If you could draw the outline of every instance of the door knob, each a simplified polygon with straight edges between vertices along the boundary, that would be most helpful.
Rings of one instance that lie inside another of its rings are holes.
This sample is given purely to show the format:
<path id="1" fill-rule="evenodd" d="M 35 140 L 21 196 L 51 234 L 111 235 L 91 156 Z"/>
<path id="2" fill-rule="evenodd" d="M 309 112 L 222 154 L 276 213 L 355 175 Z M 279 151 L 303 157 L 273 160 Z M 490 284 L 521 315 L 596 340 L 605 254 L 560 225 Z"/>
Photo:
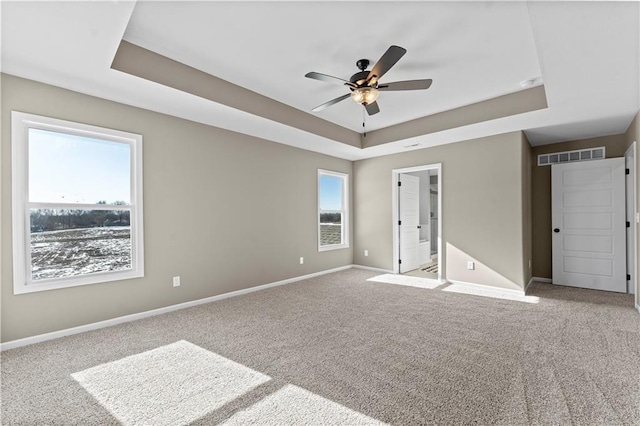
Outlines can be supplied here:
<path id="1" fill-rule="evenodd" d="M 421 226 L 419 225 L 416 227 L 419 229 L 421 229 Z"/>
<path id="2" fill-rule="evenodd" d="M 553 231 L 553 232 L 558 233 L 560 232 L 560 229 L 559 228 L 555 228 Z"/>

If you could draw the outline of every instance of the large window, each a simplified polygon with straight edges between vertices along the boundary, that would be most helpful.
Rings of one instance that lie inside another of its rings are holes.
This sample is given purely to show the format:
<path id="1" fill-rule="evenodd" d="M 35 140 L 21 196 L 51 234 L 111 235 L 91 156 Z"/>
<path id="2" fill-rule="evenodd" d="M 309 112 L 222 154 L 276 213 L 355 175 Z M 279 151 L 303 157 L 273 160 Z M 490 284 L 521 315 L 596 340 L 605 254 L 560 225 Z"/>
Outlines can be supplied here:
<path id="1" fill-rule="evenodd" d="M 348 212 L 348 175 L 342 173 L 323 170 L 318 170 L 318 232 L 319 250 L 322 251 L 349 247 Z"/>
<path id="2" fill-rule="evenodd" d="M 13 111 L 12 116 L 13 241 L 13 262 L 14 294 L 26 293 L 87 284 L 140 277 L 144 275 L 143 259 L 142 186 L 142 137 L 138 135 Z"/>

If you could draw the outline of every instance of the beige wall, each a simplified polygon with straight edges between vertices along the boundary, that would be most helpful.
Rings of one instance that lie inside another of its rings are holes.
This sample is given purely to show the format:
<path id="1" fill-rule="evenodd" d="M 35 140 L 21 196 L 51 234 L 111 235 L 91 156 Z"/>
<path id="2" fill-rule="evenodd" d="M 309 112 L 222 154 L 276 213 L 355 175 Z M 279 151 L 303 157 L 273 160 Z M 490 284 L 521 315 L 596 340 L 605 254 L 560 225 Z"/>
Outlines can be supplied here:
<path id="1" fill-rule="evenodd" d="M 624 134 L 617 135 L 571 141 L 535 147 L 532 150 L 531 162 L 532 174 L 532 222 L 533 244 L 532 248 L 533 270 L 533 276 L 543 278 L 551 278 L 552 270 L 551 207 L 551 166 L 537 166 L 537 157 L 541 154 L 605 146 L 606 158 L 623 157 L 628 146 Z"/>
<path id="2" fill-rule="evenodd" d="M 640 112 L 638 112 L 635 117 L 624 136 L 626 141 L 627 146 L 630 146 L 635 140 L 636 144 L 636 192 L 637 190 L 636 197 L 637 202 L 640 206 L 640 139 Z M 640 306 L 640 291 L 636 291 L 636 304 Z M 637 263 L 640 269 L 640 250 L 636 255 Z M 639 242 L 640 240 L 640 225 L 636 230 L 638 235 L 637 236 Z M 640 279 L 638 276 L 636 280 Z"/>
<path id="3" fill-rule="evenodd" d="M 3 342 L 175 304 L 351 264 L 352 249 L 317 252 L 317 168 L 352 174 L 351 162 L 100 99 L 2 74 L 1 113 L 1 181 L 2 205 L 1 338 Z M 12 284 L 10 115 L 12 110 L 42 115 L 142 134 L 144 139 L 145 278 L 121 281 L 13 296 Z M 170 278 L 175 275 L 181 275 L 183 286 L 173 289 Z M 299 264 L 299 256 L 306 258 L 303 266 Z"/>
<path id="4" fill-rule="evenodd" d="M 507 288 L 520 289 L 525 287 L 523 230 L 525 218 L 523 158 L 527 155 L 520 131 L 462 142 L 354 162 L 354 204 L 356 208 L 354 212 L 355 233 L 354 264 L 393 270 L 392 221 L 392 170 L 429 164 L 442 163 L 442 214 L 444 257 L 446 261 L 446 278 Z M 472 271 L 466 269 L 467 260 L 476 260 L 476 269 Z M 369 253 L 368 258 L 362 253 L 366 249 Z"/>

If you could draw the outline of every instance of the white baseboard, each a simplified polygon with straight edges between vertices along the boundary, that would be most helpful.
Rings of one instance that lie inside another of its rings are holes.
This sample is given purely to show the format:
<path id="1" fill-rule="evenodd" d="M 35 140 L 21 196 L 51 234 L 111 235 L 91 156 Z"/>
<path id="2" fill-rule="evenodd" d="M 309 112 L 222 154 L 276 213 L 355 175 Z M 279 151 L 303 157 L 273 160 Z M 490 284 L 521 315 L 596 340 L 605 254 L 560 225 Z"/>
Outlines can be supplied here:
<path id="1" fill-rule="evenodd" d="M 354 264 L 352 265 L 350 265 L 354 268 L 366 270 L 383 273 L 394 273 L 394 271 L 385 269 L 372 267 L 362 265 L 358 265 Z"/>
<path id="2" fill-rule="evenodd" d="M 532 280 L 535 281 L 545 283 L 552 283 L 552 279 L 548 278 L 538 277 L 532 277 Z"/>
<path id="3" fill-rule="evenodd" d="M 12 349 L 62 337 L 99 329 L 116 325 L 166 313 L 178 310 L 246 294 L 319 276 L 352 268 L 355 265 L 344 266 L 309 274 L 249 288 L 200 299 L 142 312 L 123 316 L 88 324 L 70 328 L 0 343 L 0 351 Z"/>
<path id="4" fill-rule="evenodd" d="M 637 302 L 635 305 L 635 307 L 638 312 L 639 314 L 640 312 L 640 306 Z"/>
<path id="5" fill-rule="evenodd" d="M 525 285 L 524 292 L 526 294 L 528 290 L 528 289 L 530 286 L 535 280 L 534 276 L 533 278 L 532 276 L 531 278 L 527 284 Z"/>
<path id="6" fill-rule="evenodd" d="M 505 288 L 486 285 L 477 283 L 469 282 L 454 280 L 449 279 L 448 282 L 452 284 L 458 284 L 475 286 L 489 290 L 503 292 L 519 296 L 525 296 L 525 291 L 517 289 L 511 289 Z"/>

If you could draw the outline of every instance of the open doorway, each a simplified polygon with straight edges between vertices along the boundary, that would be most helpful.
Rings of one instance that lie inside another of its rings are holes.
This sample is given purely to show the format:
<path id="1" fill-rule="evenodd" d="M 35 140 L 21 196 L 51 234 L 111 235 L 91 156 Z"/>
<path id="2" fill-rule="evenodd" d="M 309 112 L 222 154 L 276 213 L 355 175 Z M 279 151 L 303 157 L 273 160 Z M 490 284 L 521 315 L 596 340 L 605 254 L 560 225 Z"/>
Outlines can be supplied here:
<path id="1" fill-rule="evenodd" d="M 392 204 L 393 218 L 393 254 L 394 272 L 443 282 L 445 278 L 445 270 L 442 260 L 442 189 L 441 164 L 435 164 L 395 170 L 392 171 L 393 189 Z"/>

